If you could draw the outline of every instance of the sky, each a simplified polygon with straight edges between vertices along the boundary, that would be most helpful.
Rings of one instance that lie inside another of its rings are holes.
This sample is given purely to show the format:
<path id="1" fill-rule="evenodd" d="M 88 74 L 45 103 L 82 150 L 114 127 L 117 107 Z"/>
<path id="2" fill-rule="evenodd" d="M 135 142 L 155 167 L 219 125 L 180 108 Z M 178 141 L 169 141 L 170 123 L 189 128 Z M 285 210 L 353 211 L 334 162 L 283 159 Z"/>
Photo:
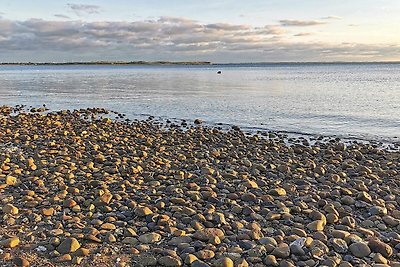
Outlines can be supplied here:
<path id="1" fill-rule="evenodd" d="M 400 60 L 400 0 L 250 0 L 246 1 L 228 0 L 142 0 L 57 0 L 0 0 L 0 62 L 40 62 L 103 61 L 208 61 L 216 63 L 266 62 L 395 61 Z"/>

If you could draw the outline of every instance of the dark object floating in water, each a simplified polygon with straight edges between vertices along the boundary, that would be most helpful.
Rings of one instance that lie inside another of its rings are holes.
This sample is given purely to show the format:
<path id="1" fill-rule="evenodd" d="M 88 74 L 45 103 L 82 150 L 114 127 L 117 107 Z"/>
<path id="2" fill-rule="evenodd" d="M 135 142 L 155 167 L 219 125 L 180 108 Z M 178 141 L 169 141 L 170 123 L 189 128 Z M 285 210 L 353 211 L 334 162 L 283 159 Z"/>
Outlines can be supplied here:
<path id="1" fill-rule="evenodd" d="M 193 123 L 198 125 L 203 123 L 204 121 L 201 119 L 196 119 L 193 121 L 195 122 Z"/>
<path id="2" fill-rule="evenodd" d="M 217 74 L 221 74 L 222 72 L 221 71 L 217 71 Z"/>

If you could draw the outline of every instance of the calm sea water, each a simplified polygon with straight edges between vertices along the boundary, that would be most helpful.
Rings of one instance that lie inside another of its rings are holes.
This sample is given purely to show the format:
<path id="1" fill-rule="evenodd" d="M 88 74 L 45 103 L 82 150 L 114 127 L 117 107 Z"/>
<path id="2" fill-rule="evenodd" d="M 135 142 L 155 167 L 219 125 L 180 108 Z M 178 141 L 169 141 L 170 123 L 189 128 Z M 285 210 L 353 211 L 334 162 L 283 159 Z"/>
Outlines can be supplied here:
<path id="1" fill-rule="evenodd" d="M 0 66 L 0 104 L 14 105 L 21 104 L 40 106 L 45 103 L 51 110 L 88 107 L 103 107 L 124 113 L 131 118 L 143 118 L 149 115 L 165 118 L 188 119 L 202 118 L 209 124 L 219 123 L 239 125 L 243 128 L 259 129 L 308 134 L 317 134 L 368 139 L 399 141 L 400 133 L 400 64 L 308 64 L 288 65 L 230 66 L 44 66 Z M 217 75 L 216 70 L 221 70 L 223 74 Z"/>

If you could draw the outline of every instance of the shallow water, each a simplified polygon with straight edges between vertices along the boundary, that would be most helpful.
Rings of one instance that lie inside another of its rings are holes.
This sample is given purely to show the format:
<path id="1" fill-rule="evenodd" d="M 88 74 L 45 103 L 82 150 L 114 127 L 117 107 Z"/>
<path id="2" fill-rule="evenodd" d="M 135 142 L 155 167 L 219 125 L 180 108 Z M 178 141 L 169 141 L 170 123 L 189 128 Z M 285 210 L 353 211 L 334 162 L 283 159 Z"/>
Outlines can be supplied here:
<path id="1" fill-rule="evenodd" d="M 87 107 L 103 107 L 124 113 L 130 118 L 142 118 L 149 115 L 165 118 L 189 119 L 201 118 L 210 124 L 219 123 L 239 125 L 243 128 L 283 131 L 291 133 L 330 135 L 366 139 L 399 141 L 400 133 L 400 64 L 293 64 L 267 65 L 189 66 L 0 66 L 0 104 L 14 105 L 21 104 L 40 106 L 45 103 L 52 110 Z M 218 75 L 216 70 L 221 70 L 222 74 Z"/>

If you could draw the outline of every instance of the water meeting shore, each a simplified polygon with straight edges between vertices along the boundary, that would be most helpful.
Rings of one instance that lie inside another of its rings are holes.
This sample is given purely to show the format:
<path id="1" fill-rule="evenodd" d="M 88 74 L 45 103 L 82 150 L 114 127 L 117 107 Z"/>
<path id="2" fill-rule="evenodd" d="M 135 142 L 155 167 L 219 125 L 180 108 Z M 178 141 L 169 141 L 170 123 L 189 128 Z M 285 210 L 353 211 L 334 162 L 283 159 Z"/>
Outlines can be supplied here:
<path id="1" fill-rule="evenodd" d="M 101 108 L 47 112 L 42 108 L 25 111 L 21 108 L 4 106 L 0 110 L 0 249 L 0 266 L 66 266 L 70 265 L 93 266 L 238 266 L 400 266 L 400 152 L 387 150 L 372 144 L 356 142 L 345 143 L 333 137 L 327 141 L 289 143 L 279 134 L 246 134 L 237 127 L 230 130 L 223 130 L 202 125 L 201 120 L 183 125 L 166 124 L 152 120 L 126 121 L 123 115 L 117 114 L 117 120 L 111 117 L 115 114 Z"/>

